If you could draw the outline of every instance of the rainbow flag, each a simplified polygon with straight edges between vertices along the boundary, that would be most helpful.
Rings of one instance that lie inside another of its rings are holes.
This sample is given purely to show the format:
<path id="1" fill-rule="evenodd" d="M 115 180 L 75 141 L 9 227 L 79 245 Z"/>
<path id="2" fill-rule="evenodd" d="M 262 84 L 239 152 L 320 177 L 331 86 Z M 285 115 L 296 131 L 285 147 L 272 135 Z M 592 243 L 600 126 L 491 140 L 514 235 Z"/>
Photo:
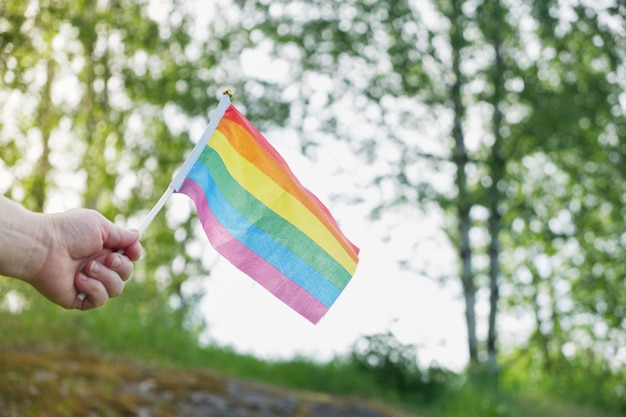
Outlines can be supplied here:
<path id="1" fill-rule="evenodd" d="M 211 244 L 222 256 L 312 323 L 317 323 L 335 302 L 350 280 L 357 267 L 359 249 L 344 236 L 327 208 L 299 182 L 285 161 L 264 137 L 230 102 L 225 95 L 206 132 L 173 182 L 174 191 L 186 194 L 194 201 L 199 218 Z"/>

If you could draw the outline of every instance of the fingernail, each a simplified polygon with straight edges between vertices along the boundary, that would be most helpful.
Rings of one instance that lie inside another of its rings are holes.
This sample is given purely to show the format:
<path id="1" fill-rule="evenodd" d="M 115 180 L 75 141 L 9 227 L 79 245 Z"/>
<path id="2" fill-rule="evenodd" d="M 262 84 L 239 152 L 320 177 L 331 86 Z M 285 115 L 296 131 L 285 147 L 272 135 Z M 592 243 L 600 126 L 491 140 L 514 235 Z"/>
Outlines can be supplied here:
<path id="1" fill-rule="evenodd" d="M 114 269 L 120 266 L 121 262 L 120 256 L 119 255 L 115 255 L 111 263 L 111 267 Z"/>
<path id="2" fill-rule="evenodd" d="M 101 270 L 101 265 L 97 262 L 92 262 L 90 269 L 90 273 L 93 274 L 98 274 Z"/>

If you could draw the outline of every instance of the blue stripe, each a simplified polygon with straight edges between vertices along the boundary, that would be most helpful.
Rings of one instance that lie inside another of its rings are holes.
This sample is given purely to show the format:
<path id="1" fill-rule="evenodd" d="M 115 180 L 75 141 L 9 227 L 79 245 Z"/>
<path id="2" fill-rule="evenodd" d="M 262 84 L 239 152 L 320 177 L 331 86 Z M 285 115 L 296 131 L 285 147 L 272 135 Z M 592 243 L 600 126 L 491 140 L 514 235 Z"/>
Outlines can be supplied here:
<path id="1" fill-rule="evenodd" d="M 237 211 L 224 197 L 217 188 L 213 177 L 209 169 L 201 163 L 196 163 L 189 172 L 188 177 L 198 183 L 204 191 L 209 205 L 216 218 L 236 239 L 256 253 L 277 269 L 312 295 L 327 307 L 331 306 L 340 294 L 340 290 L 333 285 L 324 277 L 279 242 L 262 230 L 257 227 Z M 270 211 L 266 206 L 259 202 L 263 209 Z"/>

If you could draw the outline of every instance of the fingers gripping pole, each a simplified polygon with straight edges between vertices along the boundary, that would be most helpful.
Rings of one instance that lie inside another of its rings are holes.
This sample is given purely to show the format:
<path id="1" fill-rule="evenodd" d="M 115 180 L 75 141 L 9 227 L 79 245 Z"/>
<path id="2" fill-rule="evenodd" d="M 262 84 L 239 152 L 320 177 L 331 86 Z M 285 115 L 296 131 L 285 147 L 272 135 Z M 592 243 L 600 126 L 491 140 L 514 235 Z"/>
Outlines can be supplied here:
<path id="1" fill-rule="evenodd" d="M 206 145 L 226 111 L 230 104 L 230 98 L 232 98 L 232 91 L 228 89 L 224 91 L 216 110 L 203 134 L 182 166 L 164 193 L 140 225 L 138 229 L 140 235 L 144 232 L 147 227 L 153 220 L 163 207 L 174 191 L 178 192 L 184 180 Z M 77 298 L 82 302 L 86 298 L 86 294 L 80 293 Z M 123 254 L 125 250 L 121 250 L 117 252 Z"/>
<path id="2" fill-rule="evenodd" d="M 163 207 L 174 191 L 174 188 L 170 185 L 155 205 L 144 219 L 140 225 L 138 229 L 139 235 L 141 236 L 147 227 L 154 219 Z M 86 294 L 80 292 L 77 297 L 81 302 L 86 298 Z M 124 249 L 120 249 L 117 253 L 122 254 L 124 253 Z"/>

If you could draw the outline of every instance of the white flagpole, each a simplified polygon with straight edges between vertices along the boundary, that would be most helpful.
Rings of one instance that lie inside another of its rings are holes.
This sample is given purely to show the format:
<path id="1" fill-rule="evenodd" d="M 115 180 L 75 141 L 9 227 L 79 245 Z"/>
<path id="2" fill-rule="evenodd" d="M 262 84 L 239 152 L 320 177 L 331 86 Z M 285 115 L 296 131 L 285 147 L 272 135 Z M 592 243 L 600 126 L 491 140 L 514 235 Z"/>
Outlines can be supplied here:
<path id="1" fill-rule="evenodd" d="M 184 180 L 206 146 L 210 138 L 214 132 L 218 124 L 221 120 L 230 104 L 230 97 L 232 97 L 232 92 L 229 90 L 225 90 L 216 110 L 205 130 L 190 154 L 177 173 L 169 186 L 176 192 L 180 189 Z"/>
<path id="2" fill-rule="evenodd" d="M 232 92 L 229 90 L 225 90 L 216 110 L 205 130 L 189 155 L 169 185 L 167 189 L 140 225 L 138 230 L 141 234 L 147 227 L 160 211 L 174 192 L 178 192 L 190 170 L 198 159 L 225 113 L 226 110 L 230 104 L 230 97 L 232 97 Z"/>
<path id="3" fill-rule="evenodd" d="M 230 104 L 230 99 L 232 96 L 232 90 L 225 90 L 216 110 L 205 130 L 189 155 L 163 194 L 141 223 L 138 229 L 140 236 L 154 219 L 174 192 L 178 192 L 186 177 L 204 149 L 218 124 L 221 120 Z M 77 297 L 82 302 L 87 296 L 83 293 L 79 293 Z M 121 250 L 117 252 L 123 254 L 125 250 Z"/>
<path id="4" fill-rule="evenodd" d="M 155 205 L 144 219 L 140 225 L 138 231 L 141 236 L 147 227 L 152 221 L 160 211 L 171 196 L 175 190 L 170 185 L 163 194 Z"/>

